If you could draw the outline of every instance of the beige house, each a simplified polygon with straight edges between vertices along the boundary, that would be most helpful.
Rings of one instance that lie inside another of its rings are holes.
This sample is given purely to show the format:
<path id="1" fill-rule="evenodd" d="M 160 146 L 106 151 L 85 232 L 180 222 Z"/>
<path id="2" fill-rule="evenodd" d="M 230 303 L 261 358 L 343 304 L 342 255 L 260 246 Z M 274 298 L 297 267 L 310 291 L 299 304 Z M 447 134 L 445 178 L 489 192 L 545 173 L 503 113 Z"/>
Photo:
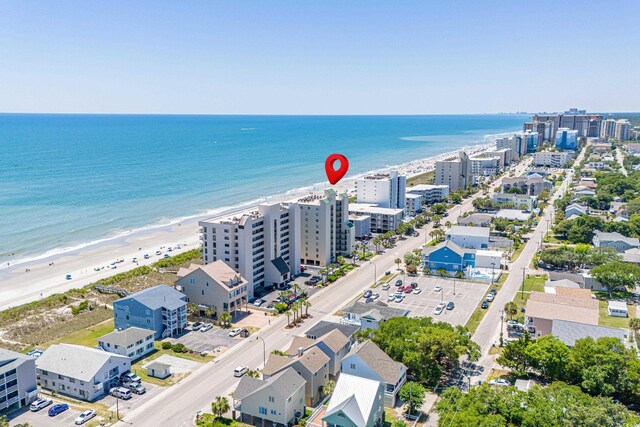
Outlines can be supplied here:
<path id="1" fill-rule="evenodd" d="M 556 288 L 556 294 L 537 292 L 532 292 L 527 304 L 525 313 L 527 326 L 533 326 L 535 329 L 535 337 L 551 334 L 554 320 L 561 320 L 575 322 L 592 325 L 598 325 L 599 315 L 599 305 L 597 300 L 591 298 L 591 292 L 586 289 Z"/>
<path id="2" fill-rule="evenodd" d="M 329 380 L 329 368 L 330 358 L 320 349 L 315 346 L 307 350 L 302 350 L 294 357 L 289 357 L 271 354 L 262 372 L 264 380 L 266 380 L 288 368 L 293 368 L 306 381 L 305 390 L 305 401 L 307 406 L 314 406 L 319 402 L 323 395 L 323 391 L 324 387 Z"/>
<path id="3" fill-rule="evenodd" d="M 189 268 L 181 268 L 178 272 L 179 279 L 175 282 L 176 288 L 187 296 L 188 303 L 197 305 L 202 310 L 209 308 L 214 310 L 217 316 L 224 312 L 231 313 L 241 309 L 242 305 L 247 303 L 249 282 L 220 259 L 209 264 L 200 266 L 192 264 Z"/>

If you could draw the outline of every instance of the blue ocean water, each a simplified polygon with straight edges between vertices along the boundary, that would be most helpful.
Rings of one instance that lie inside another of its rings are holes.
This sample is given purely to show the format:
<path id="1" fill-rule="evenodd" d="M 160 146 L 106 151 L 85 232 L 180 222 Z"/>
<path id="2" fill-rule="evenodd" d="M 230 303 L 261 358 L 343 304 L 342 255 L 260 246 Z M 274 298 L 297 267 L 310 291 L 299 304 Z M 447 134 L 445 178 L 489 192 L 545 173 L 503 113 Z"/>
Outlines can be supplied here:
<path id="1" fill-rule="evenodd" d="M 324 181 L 324 160 L 330 153 L 338 152 L 348 156 L 350 163 L 348 177 L 374 169 L 427 157 L 485 141 L 485 136 L 519 130 L 527 117 L 519 115 L 348 116 L 221 116 L 0 114 L 0 261 L 14 260 L 115 235 L 122 232 L 249 201 L 257 198 Z"/>

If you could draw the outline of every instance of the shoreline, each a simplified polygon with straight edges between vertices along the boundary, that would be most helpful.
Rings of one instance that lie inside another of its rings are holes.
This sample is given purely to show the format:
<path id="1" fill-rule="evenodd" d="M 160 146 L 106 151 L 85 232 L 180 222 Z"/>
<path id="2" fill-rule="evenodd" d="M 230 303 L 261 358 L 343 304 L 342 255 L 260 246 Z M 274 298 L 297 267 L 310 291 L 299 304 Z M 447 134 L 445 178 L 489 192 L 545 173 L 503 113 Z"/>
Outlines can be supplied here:
<path id="1" fill-rule="evenodd" d="M 434 170 L 436 161 L 454 155 L 460 151 L 475 153 L 486 151 L 495 146 L 495 139 L 500 135 L 491 135 L 491 141 L 461 147 L 445 153 L 392 166 L 388 166 L 352 176 L 333 186 L 325 182 L 318 183 L 249 201 L 236 206 L 213 209 L 203 213 L 172 219 L 166 224 L 149 225 L 144 227 L 123 232 L 115 236 L 52 251 L 6 264 L 0 267 L 0 310 L 26 303 L 74 288 L 82 287 L 101 279 L 145 265 L 151 264 L 161 259 L 165 254 L 174 255 L 200 247 L 198 223 L 201 219 L 220 218 L 254 209 L 258 204 L 289 201 L 313 193 L 320 193 L 329 187 L 341 192 L 352 192 L 359 177 L 374 173 L 385 172 L 394 169 L 410 177 Z M 110 265 L 118 259 L 125 259 L 122 263 L 115 264 L 115 269 Z M 71 274 L 71 280 L 66 279 L 67 274 Z M 145 254 L 150 255 L 149 259 L 144 259 Z M 133 257 L 137 258 L 137 263 L 132 262 Z M 155 255 L 158 250 L 161 254 Z"/>

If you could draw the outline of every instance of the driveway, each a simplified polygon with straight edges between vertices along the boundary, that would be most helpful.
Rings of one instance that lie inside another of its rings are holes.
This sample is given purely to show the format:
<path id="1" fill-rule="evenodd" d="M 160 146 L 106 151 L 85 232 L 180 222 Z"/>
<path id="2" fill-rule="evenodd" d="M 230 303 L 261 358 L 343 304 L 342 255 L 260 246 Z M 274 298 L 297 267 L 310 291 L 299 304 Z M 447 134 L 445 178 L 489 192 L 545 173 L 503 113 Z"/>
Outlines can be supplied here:
<path id="1" fill-rule="evenodd" d="M 392 282 L 389 291 L 383 291 L 379 286 L 376 291 L 380 294 L 380 300 L 387 303 L 391 307 L 400 308 L 409 310 L 409 317 L 432 317 L 438 321 L 443 321 L 455 325 L 465 325 L 489 288 L 489 283 L 480 283 L 426 276 L 407 277 L 407 283 L 416 282 L 421 290 L 421 294 L 406 294 L 402 302 L 387 302 L 387 296 L 397 290 Z M 455 305 L 454 310 L 445 310 L 439 315 L 434 315 L 434 309 L 439 303 L 453 301 Z M 436 292 L 434 289 L 436 285 L 441 285 L 443 290 Z"/>
<path id="2" fill-rule="evenodd" d="M 214 327 L 206 332 L 196 331 L 190 331 L 177 338 L 168 338 L 165 340 L 174 343 L 182 343 L 189 349 L 199 352 L 210 352 L 219 347 L 229 348 L 238 342 L 238 341 L 233 338 L 228 336 L 229 330 L 216 327 Z"/>

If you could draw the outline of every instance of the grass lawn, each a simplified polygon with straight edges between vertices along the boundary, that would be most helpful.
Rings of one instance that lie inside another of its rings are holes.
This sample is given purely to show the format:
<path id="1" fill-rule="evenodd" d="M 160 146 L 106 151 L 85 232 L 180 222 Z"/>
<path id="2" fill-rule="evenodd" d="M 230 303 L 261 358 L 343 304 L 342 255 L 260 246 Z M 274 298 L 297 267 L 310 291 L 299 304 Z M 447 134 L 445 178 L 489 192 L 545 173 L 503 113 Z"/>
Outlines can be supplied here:
<path id="1" fill-rule="evenodd" d="M 384 408 L 385 414 L 385 422 L 382 427 L 390 427 L 395 421 L 399 420 L 398 416 L 395 410 L 391 408 Z"/>
<path id="2" fill-rule="evenodd" d="M 85 329 L 80 330 L 69 334 L 59 340 L 60 343 L 75 344 L 95 348 L 97 345 L 97 339 L 102 336 L 113 331 L 114 329 L 114 323 L 113 318 L 105 321 Z M 59 342 L 50 342 L 46 344 L 47 348 L 50 345 Z"/>
<path id="3" fill-rule="evenodd" d="M 529 298 L 532 291 L 540 292 L 544 292 L 544 284 L 548 279 L 548 275 L 545 274 L 541 275 L 536 275 L 528 274 L 525 280 L 524 287 L 524 294 L 522 291 L 522 284 L 513 301 L 515 302 L 518 307 L 518 314 L 516 318 L 520 323 L 524 320 L 524 316 L 521 310 L 522 307 L 526 305 L 526 302 Z"/>
<path id="4" fill-rule="evenodd" d="M 610 327 L 629 328 L 629 318 L 635 317 L 636 311 L 635 307 L 627 305 L 629 312 L 629 317 L 626 318 L 622 317 L 614 317 L 608 315 L 608 304 L 606 300 L 599 300 L 599 326 L 606 326 Z"/>
<path id="5" fill-rule="evenodd" d="M 407 178 L 406 183 L 406 187 L 410 187 L 415 185 L 424 184 L 433 184 L 434 180 L 435 173 L 434 171 L 430 171 L 420 174 L 416 175 L 412 177 Z"/>
<path id="6" fill-rule="evenodd" d="M 513 261 L 518 260 L 517 259 L 523 251 L 526 245 L 523 243 L 521 243 L 519 247 L 515 250 L 511 256 L 510 261 L 513 262 Z"/>
<path id="7" fill-rule="evenodd" d="M 482 309 L 481 305 L 487 296 L 485 295 L 476 308 L 469 319 L 466 325 L 472 335 L 474 334 L 476 330 L 488 309 Z M 508 274 L 503 272 L 500 277 L 499 280 L 494 283 L 494 287 L 499 291 L 507 279 Z M 487 295 L 490 290 L 490 288 L 487 292 Z"/>
<path id="8" fill-rule="evenodd" d="M 251 427 L 250 425 L 236 421 L 232 419 L 228 418 L 216 418 L 211 414 L 203 414 L 200 419 L 196 421 L 196 425 L 202 427 Z"/>

